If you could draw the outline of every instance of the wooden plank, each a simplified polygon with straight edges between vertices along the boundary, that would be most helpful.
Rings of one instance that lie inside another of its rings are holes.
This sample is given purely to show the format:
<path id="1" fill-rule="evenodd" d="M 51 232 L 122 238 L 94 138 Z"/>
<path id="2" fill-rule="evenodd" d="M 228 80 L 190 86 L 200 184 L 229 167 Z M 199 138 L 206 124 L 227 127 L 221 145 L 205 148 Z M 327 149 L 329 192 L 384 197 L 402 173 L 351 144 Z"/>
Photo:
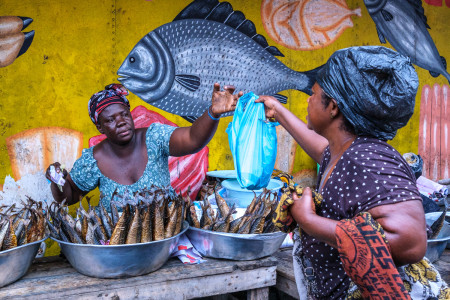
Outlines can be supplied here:
<path id="1" fill-rule="evenodd" d="M 442 95 L 441 104 L 442 108 L 441 125 L 441 159 L 440 157 L 441 165 L 441 170 L 439 179 L 450 178 L 450 87 L 444 84 L 442 88 Z"/>
<path id="2" fill-rule="evenodd" d="M 294 270 L 293 269 L 292 247 L 287 247 L 289 248 L 285 248 L 278 250 L 280 251 L 275 252 L 273 256 L 278 260 L 277 270 L 277 274 L 295 282 Z"/>
<path id="3" fill-rule="evenodd" d="M 99 286 L 90 289 L 82 288 L 69 288 L 56 290 L 49 288 L 45 291 L 41 290 L 40 293 L 30 293 L 19 295 L 14 295 L 0 296 L 3 299 L 11 299 L 19 297 L 22 299 L 96 299 L 134 299 L 138 298 L 155 299 L 189 299 L 229 293 L 251 289 L 271 286 L 276 284 L 276 266 L 244 271 L 237 269 L 231 273 L 188 278 L 163 282 L 141 281 L 139 283 L 128 286 L 118 285 Z M 252 298 L 255 299 L 268 299 L 266 298 Z"/>
<path id="4" fill-rule="evenodd" d="M 247 292 L 247 300 L 268 300 L 269 298 L 269 288 L 267 287 L 264 288 L 254 289 Z"/>
<path id="5" fill-rule="evenodd" d="M 167 285 L 167 282 L 178 282 L 183 279 L 187 280 L 200 277 L 222 275 L 226 277 L 232 273 L 238 271 L 248 271 L 265 269 L 270 268 L 274 269 L 274 285 L 275 283 L 275 267 L 277 262 L 275 258 L 268 257 L 259 260 L 249 261 L 234 261 L 207 259 L 205 263 L 197 265 L 184 265 L 177 259 L 170 259 L 161 269 L 146 275 L 122 279 L 106 279 L 94 278 L 82 275 L 72 268 L 68 262 L 61 259 L 47 262 L 38 260 L 32 267 L 27 275 L 20 280 L 6 287 L 0 289 L 0 298 L 17 296 L 28 297 L 38 297 L 46 294 L 51 291 L 57 295 L 64 294 L 70 295 L 71 291 L 76 290 L 79 294 L 88 293 L 94 291 L 110 291 L 116 289 L 119 291 L 129 290 L 136 286 L 147 285 L 151 282 L 153 284 L 162 285 Z"/>
<path id="6" fill-rule="evenodd" d="M 422 89 L 421 97 L 420 112 L 419 137 L 418 150 L 418 154 L 422 157 L 424 162 L 423 167 L 423 176 L 429 178 L 430 166 L 430 152 L 431 137 L 430 139 L 431 132 L 432 108 L 431 110 L 432 98 L 432 88 L 428 85 L 424 85 Z"/>
<path id="7" fill-rule="evenodd" d="M 439 84 L 434 84 L 432 91 L 432 119 L 430 124 L 431 126 L 431 140 L 430 157 L 429 157 L 431 165 L 430 166 L 429 179 L 436 181 L 440 179 L 439 174 L 441 167 L 441 160 L 440 162 L 441 154 L 441 144 L 440 146 L 441 138 L 441 109 L 442 111 L 441 102 L 441 89 Z"/>
<path id="8" fill-rule="evenodd" d="M 276 288 L 279 290 L 283 292 L 296 299 L 300 299 L 300 298 L 295 280 L 291 280 L 278 274 L 277 273 Z"/>
<path id="9" fill-rule="evenodd" d="M 299 299 L 299 296 L 294 273 L 293 266 L 292 251 L 292 247 L 288 247 L 290 248 L 285 248 L 281 249 L 274 254 L 278 261 L 277 270 L 277 277 L 276 288 L 294 298 Z"/>

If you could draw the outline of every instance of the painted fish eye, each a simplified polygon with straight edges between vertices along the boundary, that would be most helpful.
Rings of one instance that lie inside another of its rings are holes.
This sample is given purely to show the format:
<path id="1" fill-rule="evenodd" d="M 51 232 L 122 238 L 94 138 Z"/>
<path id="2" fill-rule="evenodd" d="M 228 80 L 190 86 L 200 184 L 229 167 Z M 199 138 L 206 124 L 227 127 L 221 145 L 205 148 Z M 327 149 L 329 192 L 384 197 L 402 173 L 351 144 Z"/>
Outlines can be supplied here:
<path id="1" fill-rule="evenodd" d="M 135 58 L 134 57 L 130 57 L 129 59 L 130 63 L 134 63 L 135 62 Z"/>

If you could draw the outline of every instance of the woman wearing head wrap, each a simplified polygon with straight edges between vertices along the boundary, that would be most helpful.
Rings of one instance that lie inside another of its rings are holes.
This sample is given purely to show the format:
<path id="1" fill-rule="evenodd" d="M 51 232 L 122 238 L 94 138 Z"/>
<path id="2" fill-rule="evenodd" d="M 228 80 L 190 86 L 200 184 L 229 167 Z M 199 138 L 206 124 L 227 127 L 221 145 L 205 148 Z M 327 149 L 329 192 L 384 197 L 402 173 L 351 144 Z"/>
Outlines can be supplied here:
<path id="1" fill-rule="evenodd" d="M 393 50 L 382 47 L 354 47 L 336 51 L 319 72 L 311 95 L 308 99 L 306 125 L 271 96 L 261 96 L 258 101 L 265 104 L 267 117 L 276 119 L 320 166 L 317 191 L 324 197 L 319 207 L 314 205 L 310 188 L 305 188 L 301 197 L 293 195 L 289 212 L 302 231 L 294 240 L 294 266 L 299 293 L 305 292 L 316 299 L 354 299 L 362 298 L 393 299 L 408 299 L 419 290 L 419 300 L 445 293 L 445 285 L 429 262 L 422 259 L 426 251 L 427 235 L 423 208 L 412 171 L 399 153 L 385 141 L 393 138 L 397 130 L 407 124 L 413 112 L 418 84 L 418 77 L 409 60 Z M 435 283 L 423 282 L 420 289 L 402 281 L 417 270 L 415 263 L 420 262 L 430 274 L 436 274 Z"/>
<path id="2" fill-rule="evenodd" d="M 115 191 L 119 194 L 132 193 L 153 186 L 170 187 L 170 177 L 168 163 L 168 156 L 182 156 L 194 153 L 202 149 L 212 138 L 217 128 L 221 114 L 234 110 L 238 99 L 243 92 L 233 95 L 235 88 L 231 86 L 225 86 L 224 91 L 220 91 L 220 86 L 217 82 L 213 87 L 212 103 L 208 110 L 189 127 L 175 127 L 158 123 L 153 123 L 147 128 L 136 129 L 130 112 L 130 105 L 126 97 L 129 93 L 121 84 L 111 84 L 91 97 L 88 104 L 89 115 L 99 132 L 106 135 L 106 139 L 95 146 L 83 150 L 82 155 L 75 163 L 63 186 L 60 190 L 55 183 L 51 184 L 52 192 L 55 199 L 60 202 L 65 198 L 67 204 L 73 204 L 77 202 L 86 194 L 98 186 L 103 196 L 102 200 L 107 210 L 112 195 Z M 59 162 L 52 165 L 57 171 L 60 166 Z M 47 171 L 47 176 L 50 180 L 50 166 Z"/>

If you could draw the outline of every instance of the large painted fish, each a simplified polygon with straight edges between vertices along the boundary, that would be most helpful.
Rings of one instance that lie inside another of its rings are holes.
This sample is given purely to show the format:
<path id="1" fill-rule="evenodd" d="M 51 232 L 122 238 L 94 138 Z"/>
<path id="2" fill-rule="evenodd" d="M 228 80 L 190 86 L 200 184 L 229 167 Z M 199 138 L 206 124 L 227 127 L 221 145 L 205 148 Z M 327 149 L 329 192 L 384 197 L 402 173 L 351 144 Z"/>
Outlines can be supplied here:
<path id="1" fill-rule="evenodd" d="M 442 74 L 450 83 L 450 75 L 446 70 L 446 64 L 445 59 L 441 57 L 427 29 L 429 28 L 426 17 L 423 9 L 421 0 L 363 0 L 368 10 L 368 11 L 375 23 L 381 43 L 386 43 L 386 39 L 399 52 L 406 56 L 410 57 L 411 62 L 422 68 L 429 70 L 431 75 L 436 77 Z"/>
<path id="2" fill-rule="evenodd" d="M 237 91 L 241 90 L 245 92 L 252 91 L 257 94 L 274 95 L 281 103 L 286 103 L 287 97 L 277 94 L 278 92 L 289 89 L 296 89 L 309 94 L 318 68 L 307 72 L 296 72 L 283 64 L 274 56 L 283 56 L 277 48 L 268 45 L 266 39 L 257 33 L 254 24 L 246 19 L 242 12 L 234 11 L 230 3 L 213 0 L 196 0 L 190 4 L 171 22 L 160 26 L 143 37 L 130 52 L 118 70 L 119 81 L 132 92 L 148 103 L 167 112 L 179 115 L 192 122 L 204 113 L 211 101 L 212 86 L 216 82 L 235 85 Z"/>

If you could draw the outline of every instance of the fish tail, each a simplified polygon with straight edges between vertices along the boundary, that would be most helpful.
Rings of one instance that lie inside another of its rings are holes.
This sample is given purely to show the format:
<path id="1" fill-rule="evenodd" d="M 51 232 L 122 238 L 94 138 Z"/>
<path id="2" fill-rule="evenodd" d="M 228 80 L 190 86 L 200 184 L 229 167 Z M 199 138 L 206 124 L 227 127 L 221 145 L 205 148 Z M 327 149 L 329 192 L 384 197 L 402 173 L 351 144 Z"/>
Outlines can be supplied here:
<path id="1" fill-rule="evenodd" d="M 297 76 L 293 76 L 294 83 L 296 87 L 296 89 L 310 95 L 312 94 L 312 87 L 316 81 L 317 76 L 319 71 L 322 69 L 323 65 L 309 71 L 301 72 L 296 72 Z"/>

